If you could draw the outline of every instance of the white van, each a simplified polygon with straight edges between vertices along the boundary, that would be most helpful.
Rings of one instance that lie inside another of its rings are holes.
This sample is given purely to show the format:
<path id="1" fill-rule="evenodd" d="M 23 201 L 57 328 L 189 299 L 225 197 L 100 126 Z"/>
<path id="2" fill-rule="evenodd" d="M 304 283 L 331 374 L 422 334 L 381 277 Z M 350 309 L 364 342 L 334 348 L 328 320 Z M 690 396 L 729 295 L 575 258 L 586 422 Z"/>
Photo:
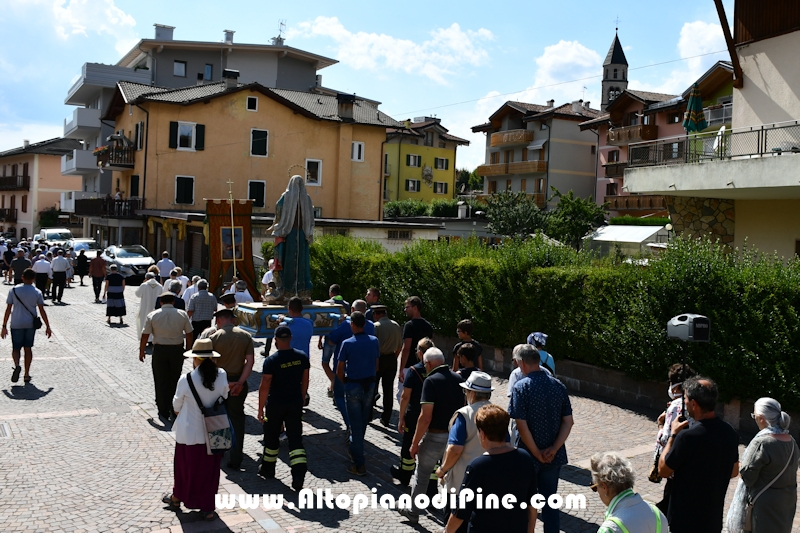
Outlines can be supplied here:
<path id="1" fill-rule="evenodd" d="M 68 241 L 73 239 L 73 236 L 70 230 L 66 228 L 42 228 L 39 234 L 40 240 L 44 240 L 49 245 L 56 244 L 63 245 Z"/>

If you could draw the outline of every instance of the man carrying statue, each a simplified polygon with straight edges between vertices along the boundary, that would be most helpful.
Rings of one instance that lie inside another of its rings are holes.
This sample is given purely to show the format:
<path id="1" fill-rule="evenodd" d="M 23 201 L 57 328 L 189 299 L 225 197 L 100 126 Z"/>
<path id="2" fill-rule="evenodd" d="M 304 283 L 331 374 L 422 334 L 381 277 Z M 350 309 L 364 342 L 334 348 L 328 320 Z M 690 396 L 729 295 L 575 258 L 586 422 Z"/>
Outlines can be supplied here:
<path id="1" fill-rule="evenodd" d="M 306 190 L 304 178 L 296 174 L 290 179 L 286 190 L 276 203 L 274 223 L 271 227 L 275 238 L 274 257 L 274 281 L 277 287 L 265 297 L 267 303 L 284 303 L 294 296 L 300 297 L 304 303 L 311 303 L 311 290 L 309 246 L 313 239 L 314 217 L 312 201 Z"/>

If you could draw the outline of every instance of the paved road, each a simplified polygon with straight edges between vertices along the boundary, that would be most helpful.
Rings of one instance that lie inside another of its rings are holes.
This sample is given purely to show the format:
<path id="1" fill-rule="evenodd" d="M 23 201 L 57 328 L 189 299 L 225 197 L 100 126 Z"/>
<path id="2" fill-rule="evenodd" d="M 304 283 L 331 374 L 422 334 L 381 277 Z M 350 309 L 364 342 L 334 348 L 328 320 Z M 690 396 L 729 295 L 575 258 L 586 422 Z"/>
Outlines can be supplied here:
<path id="1" fill-rule="evenodd" d="M 0 531 L 90 532 L 217 531 L 250 532 L 385 531 L 389 532 L 436 531 L 441 522 L 424 515 L 416 529 L 391 510 L 367 510 L 357 515 L 341 509 L 293 510 L 287 502 L 297 503 L 297 495 L 289 489 L 288 449 L 282 444 L 276 480 L 266 481 L 256 475 L 261 447 L 261 428 L 254 417 L 262 357 L 257 355 L 247 403 L 248 417 L 245 440 L 245 460 L 241 471 L 223 471 L 220 493 L 282 494 L 288 504 L 279 510 L 222 510 L 218 521 L 205 523 L 193 512 L 172 513 L 164 508 L 159 496 L 171 488 L 174 438 L 155 418 L 151 367 L 138 361 L 135 325 L 138 301 L 128 287 L 126 327 L 107 326 L 104 319 L 105 305 L 94 304 L 91 288 L 78 286 L 65 292 L 65 306 L 47 306 L 55 334 L 49 341 L 37 333 L 31 385 L 11 384 L 8 375 L 0 377 Z M 654 502 L 659 500 L 662 487 L 646 482 L 655 430 L 654 413 L 643 413 L 576 395 L 572 400 L 576 424 L 567 444 L 571 464 L 563 469 L 558 492 L 585 494 L 588 507 L 566 513 L 561 521 L 564 532 L 596 531 L 605 509 L 589 488 L 588 457 L 602 449 L 622 450 L 631 457 L 639 473 L 637 489 Z M 334 494 L 390 494 L 398 498 L 403 492 L 387 474 L 398 453 L 398 433 L 373 422 L 367 432 L 368 475 L 357 479 L 345 472 L 348 461 L 341 419 L 328 397 L 318 349 L 312 350 L 311 403 L 305 415 L 304 427 L 309 466 L 306 488 L 331 489 Z M 495 403 L 507 406 L 505 380 L 496 380 Z M 0 342 L 0 349 L 10 374 L 10 338 Z M 0 285 L 0 298 L 4 299 L 10 287 Z"/>

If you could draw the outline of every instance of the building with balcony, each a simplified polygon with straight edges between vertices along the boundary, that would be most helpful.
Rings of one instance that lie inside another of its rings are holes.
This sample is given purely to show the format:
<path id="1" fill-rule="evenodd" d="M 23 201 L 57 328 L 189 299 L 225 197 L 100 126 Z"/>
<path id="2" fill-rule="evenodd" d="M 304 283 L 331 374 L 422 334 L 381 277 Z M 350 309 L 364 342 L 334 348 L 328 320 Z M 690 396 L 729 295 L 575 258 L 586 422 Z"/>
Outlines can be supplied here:
<path id="1" fill-rule="evenodd" d="M 384 145 L 387 127 L 400 128 L 404 125 L 381 112 L 376 105 L 352 95 L 333 96 L 265 87 L 257 83 L 239 85 L 232 71 L 227 81 L 180 89 L 158 88 L 121 81 L 111 105 L 103 120 L 113 120 L 122 138 L 133 139 L 132 158 L 121 160 L 113 156 L 97 155 L 97 162 L 123 189 L 144 200 L 144 209 L 133 208 L 134 213 L 148 217 L 139 222 L 143 240 L 151 250 L 170 250 L 178 258 L 191 258 L 204 229 L 202 223 L 186 225 L 185 212 L 204 213 L 206 199 L 228 198 L 230 186 L 234 198 L 251 198 L 256 215 L 270 214 L 292 175 L 304 175 L 317 217 L 380 221 L 383 207 Z M 103 231 L 91 216 L 92 231 Z M 127 220 L 123 215 L 103 221 Z M 104 209 L 116 209 L 116 204 L 108 204 Z"/>
<path id="2" fill-rule="evenodd" d="M 734 8 L 733 35 L 725 35 L 731 59 L 732 86 L 731 128 L 645 143 L 635 146 L 636 155 L 625 172 L 625 184 L 631 192 L 666 195 L 674 230 L 689 236 L 711 235 L 724 243 L 739 247 L 746 244 L 761 251 L 789 258 L 800 251 L 800 102 L 796 96 L 800 81 L 794 52 L 800 45 L 800 6 L 785 4 L 783 9 L 769 9 L 757 0 L 736 0 Z M 721 2 L 716 1 L 723 28 L 730 27 Z M 673 154 L 673 145 L 682 146 L 676 157 L 665 157 L 664 153 Z"/>
<path id="3" fill-rule="evenodd" d="M 71 139 L 57 138 L 32 144 L 25 140 L 22 146 L 0 153 L 0 232 L 12 231 L 19 238 L 28 238 L 39 232 L 39 216 L 43 209 L 60 209 L 61 193 L 71 191 L 80 186 L 81 182 L 80 176 L 61 176 L 61 160 L 64 155 L 73 153 L 80 145 L 78 141 Z"/>
<path id="4" fill-rule="evenodd" d="M 456 174 L 456 147 L 469 145 L 469 141 L 449 134 L 439 118 L 419 117 L 412 121 L 407 120 L 401 128 L 387 128 L 384 161 L 384 200 L 418 199 L 426 202 L 436 199 L 451 199 L 459 192 L 455 190 Z"/>
<path id="5" fill-rule="evenodd" d="M 577 101 L 556 107 L 552 99 L 545 105 L 508 101 L 489 118 L 489 122 L 473 127 L 472 131 L 486 133 L 486 162 L 475 170 L 484 180 L 484 193 L 490 194 L 505 190 L 532 194 L 540 208 L 548 208 L 548 199 L 552 196 L 550 187 L 554 187 L 565 193 L 572 189 L 579 197 L 593 197 L 597 138 L 592 132 L 580 130 L 576 125 L 589 119 L 594 119 L 601 115 L 599 111 L 591 108 L 588 102 Z"/>

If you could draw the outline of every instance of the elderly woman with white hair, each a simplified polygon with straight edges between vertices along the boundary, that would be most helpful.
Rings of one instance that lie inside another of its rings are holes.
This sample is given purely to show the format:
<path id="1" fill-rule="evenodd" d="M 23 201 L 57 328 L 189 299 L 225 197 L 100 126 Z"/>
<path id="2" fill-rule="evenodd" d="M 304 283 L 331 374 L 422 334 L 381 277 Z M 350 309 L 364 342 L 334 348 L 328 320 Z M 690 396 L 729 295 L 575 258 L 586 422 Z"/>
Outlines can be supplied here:
<path id="1" fill-rule="evenodd" d="M 792 531 L 792 524 L 797 504 L 796 479 L 800 449 L 789 433 L 790 416 L 781 410 L 781 404 L 772 398 L 764 397 L 755 402 L 753 417 L 760 430 L 745 450 L 740 467 L 740 479 L 727 518 L 727 528 L 730 533 L 742 532 L 747 521 L 747 505 L 752 504 L 750 526 L 747 530 L 756 533 L 788 533 Z"/>
<path id="2" fill-rule="evenodd" d="M 654 504 L 647 502 L 633 491 L 635 476 L 630 460 L 615 452 L 602 452 L 594 455 L 590 461 L 592 480 L 591 489 L 597 493 L 601 500 L 607 507 L 603 522 L 597 533 L 625 533 L 629 532 L 646 533 L 667 533 L 669 529 L 666 517 Z"/>

